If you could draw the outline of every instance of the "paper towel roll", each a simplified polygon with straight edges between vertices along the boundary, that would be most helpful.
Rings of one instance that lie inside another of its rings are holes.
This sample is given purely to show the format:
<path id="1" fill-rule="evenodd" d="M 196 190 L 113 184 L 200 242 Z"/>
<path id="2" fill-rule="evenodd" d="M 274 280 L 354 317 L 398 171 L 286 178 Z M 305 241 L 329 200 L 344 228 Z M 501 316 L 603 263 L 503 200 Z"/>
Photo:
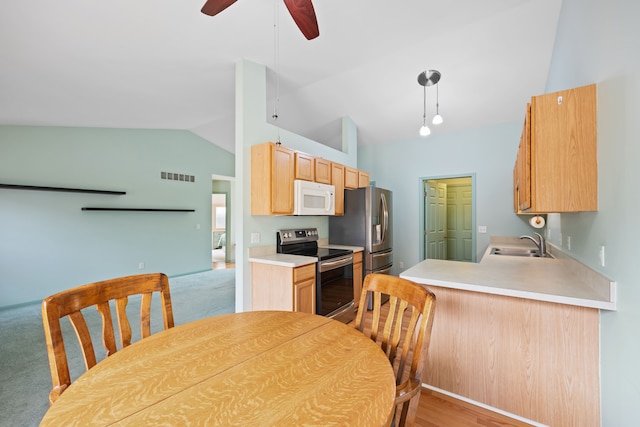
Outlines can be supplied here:
<path id="1" fill-rule="evenodd" d="M 530 218 L 529 222 L 532 227 L 537 228 L 543 228 L 545 225 L 545 221 L 544 217 L 540 216 L 534 216 Z"/>

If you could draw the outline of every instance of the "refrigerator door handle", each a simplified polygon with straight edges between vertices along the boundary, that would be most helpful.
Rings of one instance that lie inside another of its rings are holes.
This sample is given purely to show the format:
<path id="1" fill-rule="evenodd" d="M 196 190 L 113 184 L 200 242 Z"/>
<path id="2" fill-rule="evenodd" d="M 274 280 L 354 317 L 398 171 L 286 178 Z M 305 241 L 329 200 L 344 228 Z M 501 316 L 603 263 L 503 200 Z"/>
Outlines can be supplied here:
<path id="1" fill-rule="evenodd" d="M 388 224 L 388 207 L 385 195 L 384 193 L 381 193 L 381 200 L 383 215 L 383 224 L 382 237 L 381 241 L 382 243 L 386 242 L 387 238 Z"/>

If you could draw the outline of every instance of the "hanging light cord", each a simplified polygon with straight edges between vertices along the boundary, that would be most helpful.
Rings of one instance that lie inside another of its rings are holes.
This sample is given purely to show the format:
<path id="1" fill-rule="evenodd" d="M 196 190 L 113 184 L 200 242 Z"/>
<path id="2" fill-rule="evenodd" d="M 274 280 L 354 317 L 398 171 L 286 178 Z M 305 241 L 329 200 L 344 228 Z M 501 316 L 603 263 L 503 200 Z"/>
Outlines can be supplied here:
<path id="1" fill-rule="evenodd" d="M 279 0 L 274 0 L 274 65 L 276 77 L 276 89 L 273 113 L 272 116 L 273 120 L 277 122 L 278 117 L 279 95 L 279 89 L 280 91 L 279 82 L 279 22 Z M 280 129 L 277 125 L 277 143 L 280 143 Z"/>
<path id="2" fill-rule="evenodd" d="M 426 85 L 423 85 L 423 126 L 426 126 Z"/>

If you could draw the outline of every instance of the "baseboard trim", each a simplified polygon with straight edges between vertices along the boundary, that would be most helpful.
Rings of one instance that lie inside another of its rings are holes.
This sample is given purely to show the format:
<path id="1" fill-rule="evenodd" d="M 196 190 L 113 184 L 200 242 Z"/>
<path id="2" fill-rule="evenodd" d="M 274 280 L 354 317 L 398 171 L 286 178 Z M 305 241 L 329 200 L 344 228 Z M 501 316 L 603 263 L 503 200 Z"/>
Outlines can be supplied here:
<path id="1" fill-rule="evenodd" d="M 535 427 L 550 427 L 545 425 L 505 411 L 473 400 L 439 388 L 423 383 L 422 386 L 423 387 L 433 391 L 453 398 L 467 403 L 472 405 L 477 406 L 490 411 L 519 421 L 525 423 L 529 424 Z"/>

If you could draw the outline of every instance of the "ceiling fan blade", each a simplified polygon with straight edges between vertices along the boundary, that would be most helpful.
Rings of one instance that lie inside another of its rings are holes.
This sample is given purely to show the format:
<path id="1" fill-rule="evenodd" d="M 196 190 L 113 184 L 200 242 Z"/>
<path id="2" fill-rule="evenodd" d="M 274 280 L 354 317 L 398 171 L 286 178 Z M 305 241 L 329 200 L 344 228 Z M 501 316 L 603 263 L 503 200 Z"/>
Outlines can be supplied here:
<path id="1" fill-rule="evenodd" d="M 314 8 L 311 0 L 284 0 L 290 14 L 298 27 L 306 38 L 309 40 L 313 39 L 319 36 L 319 30 Z"/>
<path id="2" fill-rule="evenodd" d="M 201 12 L 207 15 L 212 16 L 216 15 L 237 1 L 238 0 L 207 0 L 203 6 Z"/>

